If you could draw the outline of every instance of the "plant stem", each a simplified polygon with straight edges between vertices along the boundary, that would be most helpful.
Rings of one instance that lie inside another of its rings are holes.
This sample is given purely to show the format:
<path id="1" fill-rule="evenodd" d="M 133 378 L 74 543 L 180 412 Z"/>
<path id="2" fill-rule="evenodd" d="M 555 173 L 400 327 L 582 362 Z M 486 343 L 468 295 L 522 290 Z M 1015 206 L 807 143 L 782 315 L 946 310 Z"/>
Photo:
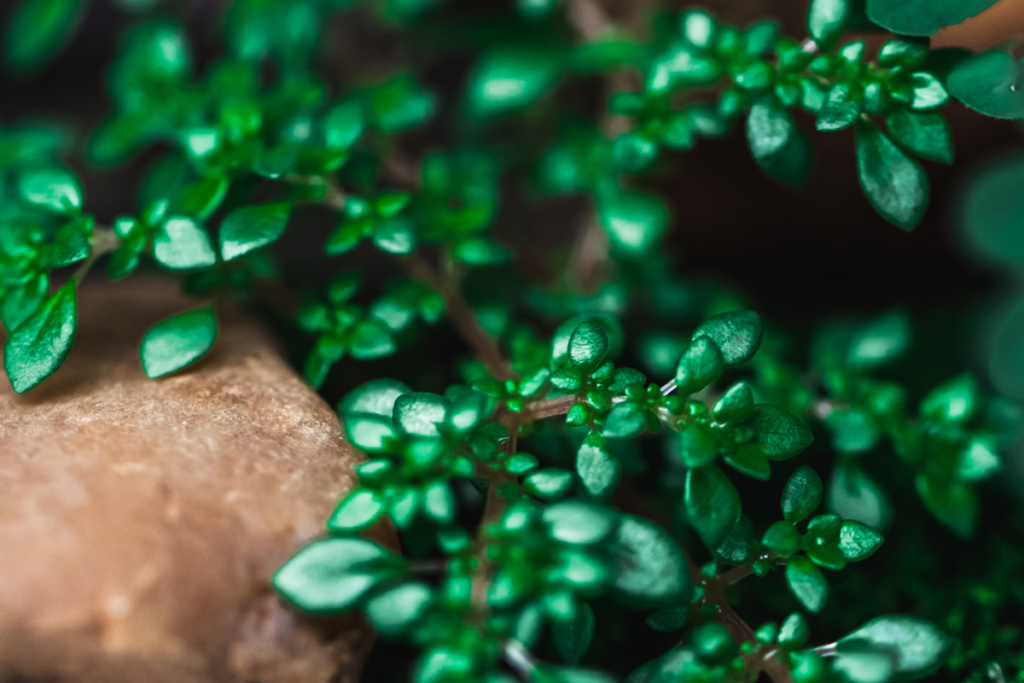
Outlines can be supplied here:
<path id="1" fill-rule="evenodd" d="M 111 229 L 104 226 L 95 226 L 92 237 L 90 253 L 74 272 L 71 277 L 79 286 L 87 275 L 98 258 L 107 253 L 114 251 L 120 243 L 116 235 Z"/>
<path id="2" fill-rule="evenodd" d="M 517 420 L 520 424 L 568 413 L 573 405 L 584 402 L 584 397 L 579 393 L 551 398 L 548 398 L 533 402 L 527 403 L 526 407 Z"/>

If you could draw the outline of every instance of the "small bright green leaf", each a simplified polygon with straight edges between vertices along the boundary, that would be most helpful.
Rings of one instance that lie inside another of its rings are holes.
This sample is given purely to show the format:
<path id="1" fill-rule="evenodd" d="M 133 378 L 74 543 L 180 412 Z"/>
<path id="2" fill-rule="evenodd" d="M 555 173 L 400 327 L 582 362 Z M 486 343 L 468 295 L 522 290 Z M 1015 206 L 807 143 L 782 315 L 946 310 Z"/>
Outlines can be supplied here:
<path id="1" fill-rule="evenodd" d="M 742 446 L 732 453 L 726 455 L 722 458 L 729 466 L 745 475 L 764 481 L 770 479 L 771 469 L 770 463 L 763 453 L 755 446 Z"/>
<path id="2" fill-rule="evenodd" d="M 961 453 L 957 464 L 956 473 L 958 478 L 964 481 L 979 481 L 989 477 L 1000 470 L 1002 464 L 994 444 L 989 439 L 978 437 L 971 440 Z"/>
<path id="3" fill-rule="evenodd" d="M 210 217 L 217 209 L 226 197 L 230 184 L 229 178 L 222 176 L 210 176 L 188 185 L 179 192 L 172 203 L 171 208 L 176 213 L 194 216 L 202 221 Z"/>
<path id="4" fill-rule="evenodd" d="M 218 328 L 216 316 L 212 308 L 206 307 L 179 314 L 158 323 L 149 328 L 143 338 L 140 349 L 140 357 L 145 374 L 151 379 L 161 377 L 181 369 L 202 358 L 212 346 L 217 336 Z"/>
<path id="5" fill-rule="evenodd" d="M 526 106 L 540 99 L 551 87 L 559 76 L 558 64 L 551 54 L 541 50 L 516 47 L 512 48 L 496 49 L 483 57 L 470 77 L 467 95 L 467 104 L 470 111 L 476 115 L 487 116 Z"/>
<path id="6" fill-rule="evenodd" d="M 505 265 L 511 260 L 511 251 L 506 247 L 484 238 L 472 238 L 458 241 L 454 246 L 452 253 L 453 257 L 466 264 L 479 267 Z"/>
<path id="7" fill-rule="evenodd" d="M 586 319 L 578 325 L 569 339 L 568 350 L 569 359 L 573 366 L 585 373 L 591 373 L 600 366 L 607 354 L 609 347 L 608 337 L 603 327 Z"/>
<path id="8" fill-rule="evenodd" d="M 368 318 L 360 321 L 354 326 L 349 345 L 349 349 L 353 358 L 361 360 L 379 358 L 394 353 L 397 347 L 393 338 L 386 325 L 377 319 Z"/>
<path id="9" fill-rule="evenodd" d="M 992 117 L 1010 119 L 1024 118 L 1024 88 L 1020 88 L 1024 76 L 1024 68 L 1020 60 L 1014 60 L 1010 54 L 999 50 L 995 50 L 970 57 L 959 64 L 949 74 L 948 85 L 950 93 L 970 108 Z"/>
<path id="10" fill-rule="evenodd" d="M 789 522 L 796 523 L 808 517 L 821 503 L 824 489 L 822 481 L 815 471 L 806 465 L 801 465 L 791 475 L 784 489 L 781 505 L 785 520 Z"/>
<path id="11" fill-rule="evenodd" d="M 17 288 L 9 288 L 4 296 L 0 298 L 0 320 L 8 331 L 12 330 L 35 311 L 48 296 L 50 280 L 46 273 L 40 273 Z"/>
<path id="12" fill-rule="evenodd" d="M 350 101 L 340 103 L 331 108 L 325 115 L 322 122 L 325 142 L 331 149 L 346 149 L 352 146 L 363 133 L 365 126 L 365 116 L 364 109 L 361 103 L 357 101 Z"/>
<path id="13" fill-rule="evenodd" d="M 301 550 L 284 564 L 273 576 L 272 583 L 283 596 L 304 611 L 317 614 L 333 614 L 343 612 L 354 606 L 374 585 L 400 570 L 403 562 L 398 556 L 370 541 L 352 538 L 329 538 L 314 542 Z"/>
<path id="14" fill-rule="evenodd" d="M 767 548 L 784 557 L 788 557 L 795 554 L 800 549 L 800 535 L 792 522 L 781 521 L 775 523 L 767 529 L 762 538 L 762 544 Z"/>
<path id="15" fill-rule="evenodd" d="M 404 433 L 411 436 L 428 437 L 436 437 L 440 435 L 440 427 L 445 423 L 450 406 L 449 402 L 440 396 L 434 394 L 418 392 L 402 395 L 396 398 L 393 410 L 393 418 L 396 426 Z"/>
<path id="16" fill-rule="evenodd" d="M 921 220 L 927 207 L 929 196 L 929 187 L 927 177 L 919 164 L 904 153 L 871 121 L 861 121 L 857 126 L 856 142 L 858 173 L 861 186 L 870 202 L 885 219 L 904 230 L 912 230 Z"/>
<path id="17" fill-rule="evenodd" d="M 777 641 L 780 646 L 788 650 L 795 650 L 804 646 L 809 636 L 809 629 L 806 621 L 802 615 L 798 612 L 794 612 L 784 621 L 780 629 L 777 637 Z"/>
<path id="18" fill-rule="evenodd" d="M 680 424 L 679 448 L 680 458 L 685 466 L 690 469 L 699 468 L 714 462 L 718 454 L 718 448 L 714 438 L 705 425 L 698 423 Z"/>
<path id="19" fill-rule="evenodd" d="M 858 119 L 860 115 L 860 104 L 859 100 L 851 96 L 850 86 L 845 83 L 837 83 L 827 94 L 824 103 L 818 113 L 816 121 L 816 130 L 828 132 L 842 130 L 852 126 Z"/>
<path id="20" fill-rule="evenodd" d="M 629 401 L 616 405 L 609 414 L 602 428 L 602 434 L 609 438 L 628 438 L 633 437 L 643 432 L 647 425 L 647 411 L 643 406 L 633 402 Z"/>
<path id="21" fill-rule="evenodd" d="M 812 0 L 809 7 L 807 17 L 807 27 L 809 33 L 820 49 L 827 51 L 833 46 L 849 22 L 853 14 L 853 2 L 849 0 Z"/>
<path id="22" fill-rule="evenodd" d="M 424 499 L 423 507 L 427 517 L 442 525 L 448 525 L 453 522 L 457 509 L 455 498 L 448 484 L 443 481 L 436 481 L 427 486 L 424 490 Z"/>
<path id="23" fill-rule="evenodd" d="M 828 494 L 828 511 L 839 514 L 843 519 L 859 521 L 876 530 L 886 527 L 891 516 L 891 507 L 883 490 L 858 467 L 852 463 L 841 461 L 836 466 Z"/>
<path id="24" fill-rule="evenodd" d="M 34 70 L 53 57 L 70 37 L 81 13 L 82 0 L 21 0 L 10 16 L 4 31 L 5 42 L 4 57 L 7 66 L 15 71 L 26 72 Z"/>
<path id="25" fill-rule="evenodd" d="M 601 435 L 592 432 L 584 440 L 577 453 L 576 462 L 576 469 L 582 485 L 590 495 L 596 498 L 604 498 L 611 494 L 615 489 L 621 476 L 621 466 L 618 460 L 609 450 L 606 440 Z"/>
<path id="26" fill-rule="evenodd" d="M 867 14 L 871 21 L 897 34 L 912 36 L 931 36 L 942 27 L 960 23 L 963 20 L 978 14 L 994 4 L 996 0 L 867 0 Z"/>
<path id="27" fill-rule="evenodd" d="M 788 586 L 793 594 L 807 610 L 813 613 L 819 613 L 826 602 L 828 591 L 828 584 L 820 570 L 805 557 L 800 556 L 793 559 L 786 567 L 785 573 Z"/>
<path id="28" fill-rule="evenodd" d="M 292 206 L 290 202 L 275 202 L 265 204 L 243 207 L 235 210 L 226 216 L 220 227 L 219 238 L 221 254 L 225 261 L 233 260 L 253 250 L 275 242 L 285 231 Z"/>
<path id="29" fill-rule="evenodd" d="M 772 460 L 784 460 L 799 454 L 813 442 L 813 435 L 800 421 L 789 413 L 775 406 L 764 404 L 754 405 L 752 416 L 746 423 L 755 430 L 757 444 L 765 455 Z"/>
<path id="30" fill-rule="evenodd" d="M 895 665 L 894 656 L 889 652 L 859 643 L 837 647 L 839 651 L 835 656 L 832 666 L 833 670 L 845 681 L 849 683 L 886 683 L 892 679 Z"/>
<path id="31" fill-rule="evenodd" d="M 707 336 L 717 345 L 721 353 L 725 367 L 733 367 L 749 360 L 753 357 L 761 343 L 762 327 L 759 316 L 751 311 L 734 311 L 717 315 L 707 319 L 698 326 L 692 337 L 695 341 L 701 336 Z"/>
<path id="32" fill-rule="evenodd" d="M 749 147 L 753 156 L 766 173 L 788 185 L 798 187 L 806 184 L 811 168 L 811 148 L 809 140 L 793 119 L 787 108 L 772 95 L 753 105 L 747 118 L 746 134 Z"/>
<path id="33" fill-rule="evenodd" d="M 66 359 L 74 343 L 77 330 L 77 307 L 76 282 L 71 280 L 40 305 L 14 329 L 10 330 L 4 346 L 4 368 L 15 392 L 21 394 L 34 387 L 58 369 Z"/>
<path id="34" fill-rule="evenodd" d="M 858 367 L 875 367 L 901 356 L 909 345 L 910 335 L 910 325 L 905 315 L 894 312 L 885 314 L 858 328 L 850 342 L 846 358 L 848 364 Z"/>
<path id="35" fill-rule="evenodd" d="M 746 419 L 752 411 L 754 403 L 753 393 L 749 385 L 745 382 L 739 382 L 726 391 L 714 405 L 713 411 L 716 421 L 738 423 Z"/>
<path id="36" fill-rule="evenodd" d="M 544 509 L 542 518 L 549 527 L 551 537 L 564 543 L 586 545 L 602 542 L 614 529 L 615 518 L 607 509 L 581 500 L 573 499 L 554 504 Z"/>
<path id="37" fill-rule="evenodd" d="M 598 211 L 602 225 L 607 232 L 612 246 L 620 249 L 628 255 L 638 256 L 648 252 L 658 244 L 667 229 L 669 221 L 669 210 L 660 198 L 648 194 L 618 190 L 614 192 L 604 193 L 598 196 Z"/>
<path id="38" fill-rule="evenodd" d="M 348 532 L 362 529 L 370 525 L 378 519 L 384 510 L 384 505 L 376 491 L 365 489 L 354 489 L 343 499 L 327 522 L 328 530 L 334 532 Z"/>
<path id="39" fill-rule="evenodd" d="M 593 612 L 589 605 L 583 604 L 577 608 L 575 616 L 571 619 L 556 620 L 552 625 L 551 635 L 554 648 L 563 662 L 571 666 L 578 665 L 589 648 L 594 630 L 595 622 Z"/>
<path id="40" fill-rule="evenodd" d="M 389 589 L 371 598 L 367 601 L 364 609 L 366 616 L 376 631 L 386 638 L 393 638 L 399 636 L 405 632 L 420 618 L 430 605 L 432 592 L 429 586 L 420 582 L 406 582 Z"/>
<path id="41" fill-rule="evenodd" d="M 863 523 L 857 521 L 847 520 L 842 523 L 839 541 L 839 549 L 847 560 L 851 562 L 866 559 L 878 549 L 884 540 L 882 536 Z"/>
<path id="42" fill-rule="evenodd" d="M 715 464 L 702 467 L 687 471 L 684 502 L 688 522 L 695 528 L 709 548 L 719 547 L 740 519 L 741 511 L 738 493 L 726 475 Z"/>
<path id="43" fill-rule="evenodd" d="M 642 605 L 660 605 L 671 602 L 686 603 L 693 597 L 693 588 L 684 554 L 676 542 L 664 531 L 651 521 L 630 515 L 622 515 L 614 543 L 611 550 L 615 569 L 614 585 L 617 591 L 632 602 Z"/>
<path id="44" fill-rule="evenodd" d="M 523 484 L 526 491 L 530 494 L 546 500 L 555 499 L 565 494 L 572 485 L 573 475 L 569 471 L 557 468 L 547 468 L 530 473 L 524 480 Z"/>
<path id="45" fill-rule="evenodd" d="M 978 408 L 979 400 L 979 393 L 977 383 L 970 374 L 964 374 L 939 386 L 928 394 L 922 401 L 920 410 L 923 417 L 930 420 L 945 422 L 962 422 L 970 419 L 975 413 Z"/>
<path id="46" fill-rule="evenodd" d="M 216 256 L 206 230 L 192 219 L 185 217 L 171 217 L 162 223 L 156 231 L 152 242 L 153 254 L 158 263 L 171 270 L 187 270 L 208 267 L 216 264 Z"/>
<path id="47" fill-rule="evenodd" d="M 29 203 L 54 212 L 68 214 L 82 209 L 83 193 L 80 183 L 75 175 L 66 169 L 54 166 L 33 169 L 23 172 L 18 179 L 18 190 L 22 198 Z"/>
<path id="48" fill-rule="evenodd" d="M 394 404 L 398 397 L 413 392 L 410 388 L 398 381 L 389 379 L 371 380 L 348 393 L 338 406 L 338 412 L 344 417 L 353 413 L 366 413 L 386 417 L 390 419 L 393 414 Z"/>
<path id="49" fill-rule="evenodd" d="M 863 644 L 895 654 L 896 659 L 895 674 L 902 679 L 919 678 L 932 672 L 944 662 L 944 656 L 950 644 L 949 638 L 940 630 L 929 622 L 902 615 L 889 615 L 873 619 L 839 641 L 840 646 L 853 646 Z"/>
<path id="50" fill-rule="evenodd" d="M 678 390 L 681 395 L 687 395 L 692 394 L 706 387 L 718 378 L 725 366 L 722 353 L 717 344 L 709 336 L 699 336 L 692 340 L 689 346 L 680 359 L 676 372 L 676 382 Z"/>

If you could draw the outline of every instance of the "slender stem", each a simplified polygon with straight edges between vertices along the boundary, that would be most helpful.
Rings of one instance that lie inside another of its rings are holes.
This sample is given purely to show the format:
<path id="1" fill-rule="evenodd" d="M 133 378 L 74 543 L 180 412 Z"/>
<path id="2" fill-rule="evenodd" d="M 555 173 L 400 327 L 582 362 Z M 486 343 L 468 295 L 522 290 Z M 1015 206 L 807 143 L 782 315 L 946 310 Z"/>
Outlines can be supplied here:
<path id="1" fill-rule="evenodd" d="M 509 665 L 521 675 L 528 678 L 532 671 L 536 666 L 528 651 L 519 641 L 515 640 L 506 641 L 505 648 L 505 658 Z"/>
<path id="2" fill-rule="evenodd" d="M 585 400 L 581 394 L 572 394 L 528 403 L 524 411 L 519 414 L 519 423 L 526 423 L 531 421 L 568 413 L 572 406 Z"/>
<path id="3" fill-rule="evenodd" d="M 100 256 L 113 251 L 119 246 L 120 242 L 116 235 L 111 229 L 104 226 L 95 226 L 92 237 L 90 253 L 74 272 L 71 277 L 75 282 L 79 286 Z"/>

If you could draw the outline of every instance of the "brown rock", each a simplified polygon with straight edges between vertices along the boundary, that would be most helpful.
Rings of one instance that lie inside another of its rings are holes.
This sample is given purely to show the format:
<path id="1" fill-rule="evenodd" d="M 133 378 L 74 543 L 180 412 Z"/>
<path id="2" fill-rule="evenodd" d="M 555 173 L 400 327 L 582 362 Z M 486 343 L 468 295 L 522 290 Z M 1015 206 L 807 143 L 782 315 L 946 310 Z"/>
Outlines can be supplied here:
<path id="1" fill-rule="evenodd" d="M 221 335 L 208 358 L 180 375 L 153 382 L 142 374 L 137 347 L 144 330 L 156 321 L 194 305 L 170 283 L 133 279 L 123 284 L 84 288 L 80 295 L 80 331 L 70 358 L 59 372 L 25 396 L 16 396 L 5 380 L 0 391 L 0 679 L 119 683 L 234 681 L 305 683 L 355 680 L 372 638 L 358 619 L 316 624 L 284 608 L 267 583 L 273 571 L 302 544 L 319 533 L 334 504 L 352 484 L 356 453 L 344 442 L 334 412 L 286 365 L 267 330 L 237 311 L 220 311 Z"/>

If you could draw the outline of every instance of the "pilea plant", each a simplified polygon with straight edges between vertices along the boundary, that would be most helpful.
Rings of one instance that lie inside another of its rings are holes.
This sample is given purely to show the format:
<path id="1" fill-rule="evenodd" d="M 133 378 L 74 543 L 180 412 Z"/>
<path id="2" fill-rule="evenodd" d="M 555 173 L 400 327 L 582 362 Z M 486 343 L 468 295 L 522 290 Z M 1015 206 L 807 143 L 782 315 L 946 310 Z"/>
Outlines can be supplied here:
<path id="1" fill-rule="evenodd" d="M 119 0 L 132 19 L 108 72 L 109 116 L 84 138 L 87 164 L 106 167 L 148 157 L 134 212 L 104 222 L 91 213 L 79 177 L 66 163 L 77 139 L 59 125 L 5 121 L 0 134 L 0 319 L 7 331 L 3 366 L 16 393 L 29 391 L 58 369 L 75 343 L 78 289 L 98 264 L 116 281 L 143 267 L 179 273 L 186 292 L 206 300 L 226 294 L 267 307 L 301 349 L 304 377 L 320 388 L 343 359 L 370 360 L 422 349 L 427 328 L 449 321 L 472 353 L 434 371 L 433 393 L 394 378 L 377 378 L 351 389 L 337 407 L 349 443 L 367 456 L 320 538 L 299 550 L 272 578 L 282 598 L 298 610 L 327 616 L 360 609 L 377 633 L 417 647 L 412 676 L 417 683 L 532 681 L 657 683 L 754 680 L 764 673 L 776 683 L 883 683 L 941 672 L 957 680 L 1024 681 L 1020 626 L 1023 556 L 1002 531 L 988 530 L 969 578 L 946 589 L 929 561 L 928 519 L 949 532 L 934 544 L 975 538 L 983 510 L 976 488 L 1001 469 L 1019 423 L 1016 405 L 964 372 L 924 390 L 906 388 L 889 373 L 911 350 L 911 317 L 899 311 L 821 324 L 802 363 L 785 337 L 728 290 L 696 287 L 678 274 L 664 246 L 672 211 L 651 186 L 703 140 L 743 134 L 756 165 L 785 185 L 802 186 L 812 174 L 812 136 L 853 128 L 857 177 L 868 201 L 885 220 L 909 232 L 929 206 L 929 182 L 918 160 L 953 162 L 952 132 L 940 110 L 954 98 L 989 117 L 1024 118 L 1019 65 L 1007 51 L 930 50 L 929 34 L 985 10 L 994 0 L 811 0 L 803 38 L 786 38 L 771 18 L 737 29 L 702 9 L 649 11 L 646 25 L 619 25 L 594 0 L 517 0 L 481 16 L 431 0 L 238 0 L 225 8 L 217 58 L 198 60 L 174 8 L 149 1 Z M 4 56 L 8 71 L 29 79 L 70 40 L 88 4 L 82 0 L 19 0 L 6 22 Z M 964 222 L 982 251 L 1020 261 L 1020 159 L 979 177 L 964 202 Z M 203 304 L 152 326 L 140 344 L 142 368 L 153 379 L 186 369 L 214 346 L 219 326 L 212 306 Z M 366 70 L 333 72 L 325 29 L 353 25 L 411 45 L 405 58 L 365 50 Z M 568 245 L 532 250 L 516 232 L 562 196 L 575 197 L 578 221 Z M 1024 397 L 1018 306 L 996 340 L 994 385 L 1011 398 Z M 314 246 L 321 258 L 298 278 L 281 276 L 280 255 L 289 239 Z M 420 55 L 463 59 L 458 86 L 428 87 Z M 848 564 L 866 561 L 882 547 L 891 557 L 884 589 Z M 627 629 L 643 634 L 637 651 L 603 656 L 590 644 L 623 641 Z M 403 553 L 379 541 L 376 527 L 397 528 Z M 331 218 L 331 232 L 301 234 L 312 215 Z M 580 107 L 574 89 L 596 87 L 596 106 Z M 745 604 L 770 620 L 754 629 L 740 615 Z M 872 472 L 868 453 L 885 453 L 889 464 Z M 832 637 L 812 637 L 815 622 Z"/>

